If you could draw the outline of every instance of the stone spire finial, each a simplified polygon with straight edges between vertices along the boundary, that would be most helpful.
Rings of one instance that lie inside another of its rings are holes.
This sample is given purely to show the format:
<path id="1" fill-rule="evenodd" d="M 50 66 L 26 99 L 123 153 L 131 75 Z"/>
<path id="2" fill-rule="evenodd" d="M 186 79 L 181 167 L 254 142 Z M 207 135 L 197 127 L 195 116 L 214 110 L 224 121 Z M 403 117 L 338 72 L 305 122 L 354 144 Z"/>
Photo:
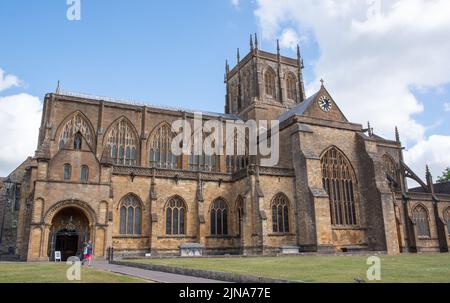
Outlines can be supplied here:
<path id="1" fill-rule="evenodd" d="M 373 135 L 373 128 L 371 126 L 370 121 L 368 121 L 368 134 L 371 138 Z"/>
<path id="2" fill-rule="evenodd" d="M 56 94 L 60 94 L 60 80 L 58 80 L 57 85 L 57 87 L 55 92 Z"/>
<path id="3" fill-rule="evenodd" d="M 434 196 L 435 192 L 433 178 L 428 165 L 426 165 L 426 179 L 429 192 L 430 193 L 432 194 L 433 200 L 433 204 L 437 202 L 438 200 L 438 198 Z"/>
<path id="4" fill-rule="evenodd" d="M 253 39 L 252 34 L 250 34 L 250 51 L 253 51 L 254 50 Z"/>
<path id="5" fill-rule="evenodd" d="M 258 45 L 258 40 L 256 32 L 254 35 L 255 35 L 255 48 L 257 51 L 259 46 Z"/>
<path id="6" fill-rule="evenodd" d="M 322 77 L 320 81 L 321 83 L 322 88 L 324 86 L 324 82 L 325 82 Z"/>
<path id="7" fill-rule="evenodd" d="M 277 38 L 277 55 L 280 56 L 280 48 L 279 41 Z"/>
<path id="8" fill-rule="evenodd" d="M 237 62 L 239 65 L 240 61 L 240 52 L 238 47 L 237 49 Z"/>
<path id="9" fill-rule="evenodd" d="M 400 143 L 400 135 L 398 129 L 398 128 L 399 127 L 395 126 L 395 134 L 396 142 L 399 143 Z"/>
<path id="10" fill-rule="evenodd" d="M 299 44 L 297 44 L 297 59 L 299 67 L 302 69 L 304 68 L 304 64 L 303 60 L 301 56 L 301 53 Z"/>

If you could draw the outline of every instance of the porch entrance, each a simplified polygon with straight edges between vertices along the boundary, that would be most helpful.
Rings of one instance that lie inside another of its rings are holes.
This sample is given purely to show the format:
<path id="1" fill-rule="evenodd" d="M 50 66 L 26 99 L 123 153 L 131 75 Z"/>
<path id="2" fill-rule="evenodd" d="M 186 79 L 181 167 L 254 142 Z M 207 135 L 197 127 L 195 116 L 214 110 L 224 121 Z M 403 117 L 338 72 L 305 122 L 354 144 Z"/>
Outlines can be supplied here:
<path id="1" fill-rule="evenodd" d="M 62 261 L 66 261 L 69 257 L 76 256 L 80 258 L 82 257 L 83 244 L 89 240 L 90 234 L 89 221 L 82 211 L 73 207 L 67 207 L 56 214 L 53 220 L 49 240 L 49 256 L 50 260 L 54 260 L 54 254 L 56 250 L 61 252 Z"/>

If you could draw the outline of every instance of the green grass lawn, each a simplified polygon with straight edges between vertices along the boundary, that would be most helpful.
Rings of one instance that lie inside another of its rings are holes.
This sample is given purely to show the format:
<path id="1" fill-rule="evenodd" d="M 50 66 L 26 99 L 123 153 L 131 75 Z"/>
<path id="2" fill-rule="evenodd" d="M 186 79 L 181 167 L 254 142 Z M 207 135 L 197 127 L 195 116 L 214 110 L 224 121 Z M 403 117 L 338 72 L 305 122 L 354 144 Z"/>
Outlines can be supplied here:
<path id="1" fill-rule="evenodd" d="M 207 258 L 195 259 L 191 258 L 128 260 L 132 262 L 156 264 L 235 273 L 308 282 L 354 282 L 355 276 L 367 280 L 366 273 L 369 267 L 366 263 L 367 257 L 363 256 L 296 256 L 294 257 L 215 258 Z M 411 282 L 421 283 L 438 282 L 450 283 L 450 254 L 425 254 L 421 255 L 381 256 L 381 282 L 387 283 L 396 282 L 402 283 Z"/>
<path id="2" fill-rule="evenodd" d="M 60 264 L 50 263 L 2 263 L 0 265 L 0 283 L 137 283 L 148 282 L 140 279 L 92 268 L 85 267 L 83 266 L 81 270 L 81 281 L 69 281 L 66 277 L 66 272 L 69 266 L 64 263 Z"/>

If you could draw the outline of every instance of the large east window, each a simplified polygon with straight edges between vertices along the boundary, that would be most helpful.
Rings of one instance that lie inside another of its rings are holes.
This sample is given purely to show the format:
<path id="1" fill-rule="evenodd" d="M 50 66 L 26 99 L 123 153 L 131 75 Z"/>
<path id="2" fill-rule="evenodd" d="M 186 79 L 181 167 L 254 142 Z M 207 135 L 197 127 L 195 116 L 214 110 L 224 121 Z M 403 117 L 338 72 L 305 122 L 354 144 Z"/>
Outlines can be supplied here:
<path id="1" fill-rule="evenodd" d="M 357 205 L 357 184 L 354 171 L 350 163 L 343 153 L 334 147 L 326 151 L 321 158 L 322 174 L 322 178 L 323 186 L 329 196 L 331 219 L 332 225 L 356 226 L 358 224 Z"/>

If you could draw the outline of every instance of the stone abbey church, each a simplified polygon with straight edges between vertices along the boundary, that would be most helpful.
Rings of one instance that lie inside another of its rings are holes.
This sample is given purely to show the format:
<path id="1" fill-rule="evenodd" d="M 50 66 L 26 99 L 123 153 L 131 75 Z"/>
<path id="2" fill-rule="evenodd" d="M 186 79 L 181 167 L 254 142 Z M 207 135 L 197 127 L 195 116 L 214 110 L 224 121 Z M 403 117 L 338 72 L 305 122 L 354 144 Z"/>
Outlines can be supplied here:
<path id="1" fill-rule="evenodd" d="M 261 166 L 261 156 L 197 156 L 186 154 L 177 157 L 171 152 L 170 143 L 175 135 L 171 129 L 171 122 L 182 119 L 193 120 L 194 111 L 133 104 L 113 99 L 58 91 L 45 95 L 37 150 L 34 156 L 29 158 L 1 182 L 1 253 L 30 261 L 53 259 L 54 251 L 61 251 L 63 259 L 80 253 L 84 241 L 93 240 L 95 258 L 106 258 L 113 247 L 115 256 L 180 255 L 180 248 L 189 246 L 201 248 L 203 255 L 262 255 L 309 252 L 325 253 L 365 251 L 378 251 L 393 254 L 404 252 L 448 252 L 450 228 L 450 191 L 441 190 L 442 186 L 434 185 L 429 171 L 424 182 L 403 162 L 402 147 L 398 131 L 394 142 L 375 135 L 371 128 L 365 128 L 348 120 L 324 85 L 313 95 L 306 98 L 302 74 L 303 64 L 299 49 L 297 58 L 289 58 L 261 50 L 255 42 L 247 55 L 238 59 L 233 69 L 226 65 L 225 114 L 203 112 L 203 121 L 215 119 L 221 122 L 241 120 L 280 120 L 280 158 L 276 167 Z M 407 177 L 416 180 L 421 187 L 413 191 L 407 189 Z"/>

